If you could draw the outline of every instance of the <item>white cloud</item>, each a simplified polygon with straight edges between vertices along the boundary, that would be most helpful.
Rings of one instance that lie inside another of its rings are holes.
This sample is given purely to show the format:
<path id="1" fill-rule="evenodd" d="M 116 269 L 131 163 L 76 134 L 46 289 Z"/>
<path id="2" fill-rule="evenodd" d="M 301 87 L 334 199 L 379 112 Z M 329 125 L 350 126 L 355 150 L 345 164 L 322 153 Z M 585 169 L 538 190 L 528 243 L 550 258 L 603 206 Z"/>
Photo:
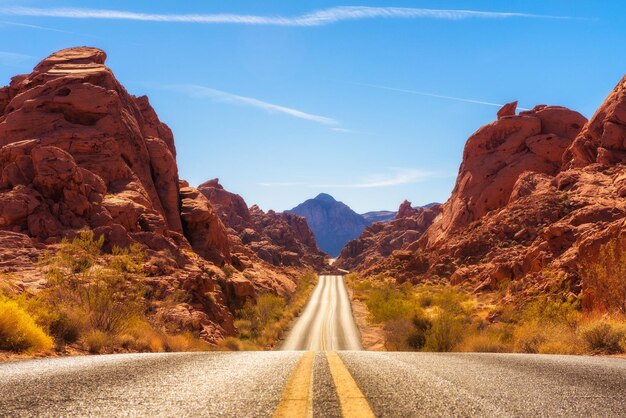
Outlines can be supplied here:
<path id="1" fill-rule="evenodd" d="M 341 6 L 316 11 L 292 17 L 231 14 L 159 14 L 103 9 L 67 8 L 0 7 L 0 14 L 16 16 L 49 17 L 60 18 L 125 20 L 157 22 L 173 22 L 215 24 L 237 24 L 260 25 L 289 26 L 321 26 L 344 21 L 380 18 L 411 19 L 427 18 L 432 19 L 455 20 L 478 18 L 482 19 L 523 18 L 568 19 L 570 17 L 541 15 L 525 13 L 479 11 L 471 10 L 447 10 L 391 7 Z"/>
<path id="2" fill-rule="evenodd" d="M 12 65 L 19 64 L 23 62 L 28 61 L 35 60 L 36 58 L 32 56 L 23 54 L 3 51 L 0 51 L 0 63 L 5 64 Z"/>
<path id="3" fill-rule="evenodd" d="M 474 99 L 464 98 L 444 95 L 433 93 L 419 91 L 399 88 L 396 88 L 378 85 L 362 83 L 350 83 L 357 85 L 374 88 L 405 93 L 429 97 L 431 97 L 449 100 L 485 105 L 499 107 L 501 107 L 505 104 L 501 104 Z M 517 108 L 521 110 L 530 110 L 523 107 L 518 106 Z"/>
<path id="4" fill-rule="evenodd" d="M 300 182 L 263 182 L 258 184 L 265 187 L 292 187 L 296 186 L 319 189 L 340 188 L 379 188 L 396 186 L 406 184 L 411 184 L 427 180 L 436 177 L 449 177 L 436 172 L 417 169 L 401 168 L 392 168 L 390 173 L 373 175 L 367 177 L 360 181 L 353 183 L 337 183 L 315 184 Z"/>
<path id="5" fill-rule="evenodd" d="M 354 183 L 334 184 L 319 184 L 311 187 L 322 188 L 375 188 L 396 186 L 406 184 L 410 184 L 426 180 L 437 175 L 434 172 L 416 169 L 397 168 L 392 170 L 392 173 L 371 176 L 359 182 Z"/>
<path id="6" fill-rule="evenodd" d="M 261 186 L 266 187 L 288 187 L 301 186 L 304 184 L 300 182 L 263 182 L 258 184 Z"/>
<path id="7" fill-rule="evenodd" d="M 354 133 L 354 131 L 350 130 L 350 129 L 334 127 L 330 129 L 336 132 L 343 133 Z"/>
<path id="8" fill-rule="evenodd" d="M 191 97 L 208 97 L 219 102 L 224 102 L 244 105 L 261 109 L 273 113 L 277 112 L 298 118 L 318 123 L 324 125 L 338 125 L 337 121 L 329 117 L 309 113 L 296 109 L 267 102 L 254 98 L 234 94 L 211 88 L 202 86 L 185 84 L 186 85 L 173 85 L 165 86 L 165 88 L 185 94 Z"/>

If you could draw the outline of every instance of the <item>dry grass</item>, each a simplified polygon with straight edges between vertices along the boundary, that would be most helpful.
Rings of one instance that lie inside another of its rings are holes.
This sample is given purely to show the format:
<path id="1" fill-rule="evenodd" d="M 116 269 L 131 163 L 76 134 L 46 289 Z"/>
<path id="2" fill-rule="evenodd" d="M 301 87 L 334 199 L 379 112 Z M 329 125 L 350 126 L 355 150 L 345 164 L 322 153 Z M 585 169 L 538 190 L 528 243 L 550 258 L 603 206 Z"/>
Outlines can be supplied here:
<path id="1" fill-rule="evenodd" d="M 20 335 L 27 335 L 34 341 L 29 345 L 36 349 L 48 349 L 52 347 L 52 339 L 45 334 L 53 336 L 58 350 L 71 343 L 73 350 L 95 353 L 125 352 L 206 351 L 211 347 L 195 335 L 188 333 L 171 335 L 166 332 L 167 324 L 147 321 L 146 311 L 148 307 L 144 297 L 145 290 L 141 284 L 143 276 L 142 267 L 144 256 L 137 246 L 124 249 L 114 248 L 110 255 L 102 251 L 103 239 L 95 239 L 92 231 L 85 231 L 70 241 L 64 240 L 56 253 L 43 260 L 42 265 L 48 276 L 48 283 L 45 289 L 34 295 L 23 294 L 10 296 L 9 306 L 13 308 L 5 314 L 5 321 L 11 329 L 16 328 L 16 323 L 23 324 L 24 329 L 31 329 L 29 334 L 20 331 Z M 5 346 L 28 350 L 29 344 L 23 341 L 16 345 L 14 336 L 4 336 L 1 330 L 3 321 L 0 316 L 0 350 Z M 9 301 L 8 295 L 1 301 Z"/>
<path id="2" fill-rule="evenodd" d="M 0 350 L 4 350 L 18 352 L 34 352 L 50 350 L 53 346 L 52 338 L 47 335 L 42 328 L 37 325 L 32 317 L 14 301 L 0 297 Z"/>
<path id="3" fill-rule="evenodd" d="M 359 299 L 365 301 L 370 313 L 370 321 L 384 325 L 385 347 L 390 350 L 415 351 L 517 352 L 551 354 L 613 354 L 626 352 L 626 321 L 623 315 L 615 313 L 611 316 L 593 317 L 583 316 L 578 298 L 565 298 L 557 292 L 539 295 L 522 305 L 504 305 L 490 302 L 483 294 L 480 300 L 475 296 L 452 286 L 417 286 L 407 285 L 397 286 L 393 280 L 367 280 L 351 274 L 348 282 Z M 499 319 L 489 321 L 494 315 Z"/>

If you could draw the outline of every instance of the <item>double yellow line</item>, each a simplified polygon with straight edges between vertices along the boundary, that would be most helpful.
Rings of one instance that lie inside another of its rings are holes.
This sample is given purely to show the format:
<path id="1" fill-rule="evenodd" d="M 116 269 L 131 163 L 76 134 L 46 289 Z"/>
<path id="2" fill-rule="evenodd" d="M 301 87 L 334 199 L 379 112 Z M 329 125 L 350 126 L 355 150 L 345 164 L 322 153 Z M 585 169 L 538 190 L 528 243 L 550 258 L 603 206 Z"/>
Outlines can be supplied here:
<path id="1" fill-rule="evenodd" d="M 281 400 L 274 414 L 274 418 L 295 417 L 312 417 L 313 406 L 312 401 L 312 380 L 314 357 L 314 352 L 309 351 L 302 356 L 292 373 L 282 394 Z M 330 370 L 340 403 L 342 417 L 360 417 L 367 418 L 375 416 L 367 400 L 336 352 L 331 351 L 325 353 L 327 358 Z"/>

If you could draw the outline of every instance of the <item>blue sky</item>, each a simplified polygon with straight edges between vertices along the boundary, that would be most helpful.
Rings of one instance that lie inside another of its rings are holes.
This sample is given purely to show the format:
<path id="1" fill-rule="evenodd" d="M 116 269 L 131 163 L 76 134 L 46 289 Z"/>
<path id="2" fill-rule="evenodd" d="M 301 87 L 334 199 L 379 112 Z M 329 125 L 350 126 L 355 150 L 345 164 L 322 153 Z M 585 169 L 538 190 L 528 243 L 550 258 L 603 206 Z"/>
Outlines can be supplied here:
<path id="1" fill-rule="evenodd" d="M 436 95 L 499 104 L 518 99 L 522 108 L 542 104 L 565 105 L 589 117 L 626 71 L 626 57 L 618 46 L 626 44 L 626 3 L 590 1 L 405 1 L 390 2 L 202 1 L 0 1 L 0 30 L 5 41 L 0 48 L 0 78 L 5 85 L 14 74 L 29 72 L 38 61 L 57 49 L 85 44 L 105 49 L 109 57 L 107 63 L 132 94 L 149 96 L 161 119 L 175 131 L 180 175 L 194 185 L 218 176 L 226 188 L 267 209 L 285 210 L 320 192 L 328 192 L 360 212 L 395 208 L 406 198 L 417 204 L 446 200 L 452 189 L 466 138 L 478 128 L 494 119 L 497 106 L 443 98 Z"/>

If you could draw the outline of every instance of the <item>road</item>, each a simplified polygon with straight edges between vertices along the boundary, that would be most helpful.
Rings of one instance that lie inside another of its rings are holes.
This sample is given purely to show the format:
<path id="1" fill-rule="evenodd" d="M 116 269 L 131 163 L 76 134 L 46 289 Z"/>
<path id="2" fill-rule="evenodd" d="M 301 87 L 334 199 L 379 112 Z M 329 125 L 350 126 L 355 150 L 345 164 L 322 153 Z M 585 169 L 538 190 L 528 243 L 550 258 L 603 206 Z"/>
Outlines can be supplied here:
<path id="1" fill-rule="evenodd" d="M 344 281 L 342 276 L 327 276 L 321 275 L 317 284 L 306 307 L 294 325 L 282 347 L 282 350 L 362 350 L 359 332 L 353 317 L 350 302 Z"/>
<path id="2" fill-rule="evenodd" d="M 58 416 L 243 417 L 450 417 L 467 416 L 490 417 L 560 416 L 567 417 L 624 417 L 626 413 L 626 359 L 579 356 L 460 353 L 385 353 L 343 349 L 361 347 L 352 340 L 356 330 L 350 315 L 343 280 L 334 275 L 321 278 L 305 310 L 284 345 L 305 351 L 129 354 L 29 360 L 0 364 L 0 417 Z M 343 328 L 350 337 L 341 336 Z"/>

